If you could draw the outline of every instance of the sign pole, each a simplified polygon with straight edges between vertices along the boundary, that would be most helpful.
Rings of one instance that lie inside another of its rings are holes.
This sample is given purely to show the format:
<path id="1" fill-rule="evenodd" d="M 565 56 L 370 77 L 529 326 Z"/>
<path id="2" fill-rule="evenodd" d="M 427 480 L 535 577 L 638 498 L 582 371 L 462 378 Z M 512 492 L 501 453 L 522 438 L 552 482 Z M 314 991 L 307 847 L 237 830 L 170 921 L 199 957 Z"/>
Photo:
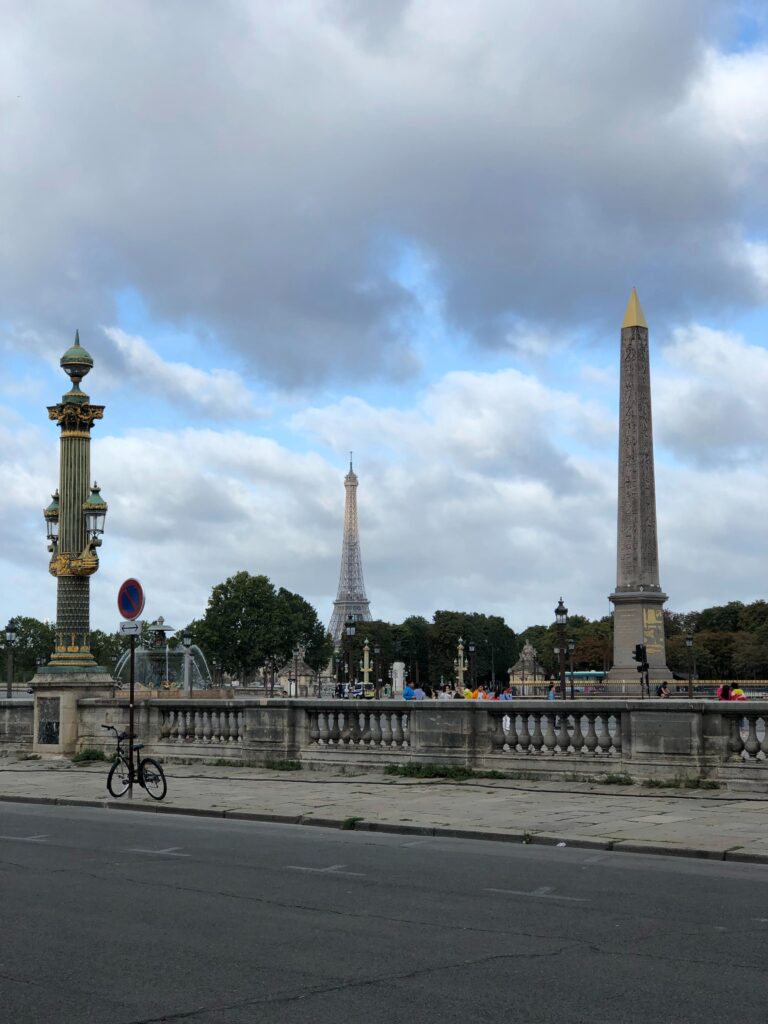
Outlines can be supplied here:
<path id="1" fill-rule="evenodd" d="M 129 786 L 128 793 L 129 799 L 132 799 L 133 793 L 134 769 L 134 754 L 133 750 L 134 736 L 134 706 L 135 684 L 135 635 L 131 634 L 130 639 L 130 658 L 129 681 L 129 716 L 128 733 L 129 755 Z"/>

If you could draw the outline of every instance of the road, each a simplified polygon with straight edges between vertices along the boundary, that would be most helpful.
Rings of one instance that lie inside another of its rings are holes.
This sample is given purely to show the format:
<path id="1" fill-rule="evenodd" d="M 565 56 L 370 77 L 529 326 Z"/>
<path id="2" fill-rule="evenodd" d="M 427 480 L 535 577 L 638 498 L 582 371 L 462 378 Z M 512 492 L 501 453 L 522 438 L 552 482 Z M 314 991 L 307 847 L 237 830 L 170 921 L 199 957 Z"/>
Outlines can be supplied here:
<path id="1" fill-rule="evenodd" d="M 123 811 L 0 803 L 0 1023 L 14 1024 L 146 1024 L 163 1021 L 209 1024 L 274 1022 L 425 1024 L 462 1022 L 605 1022 L 673 1022 L 679 1024 L 763 1019 L 768 998 L 768 871 L 766 867 L 516 844 L 403 836 Z"/>

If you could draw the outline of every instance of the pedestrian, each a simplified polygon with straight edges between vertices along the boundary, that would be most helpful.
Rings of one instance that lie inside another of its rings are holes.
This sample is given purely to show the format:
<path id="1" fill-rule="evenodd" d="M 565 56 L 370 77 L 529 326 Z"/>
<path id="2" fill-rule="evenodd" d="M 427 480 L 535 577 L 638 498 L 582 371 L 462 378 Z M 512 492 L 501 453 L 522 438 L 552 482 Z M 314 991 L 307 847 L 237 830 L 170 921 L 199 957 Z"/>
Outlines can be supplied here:
<path id="1" fill-rule="evenodd" d="M 726 683 L 721 685 L 718 689 L 717 694 L 717 699 L 720 701 L 729 701 L 732 699 L 731 694 L 731 685 Z"/>
<path id="2" fill-rule="evenodd" d="M 426 699 L 426 694 L 424 690 L 419 683 L 416 688 L 412 690 L 413 700 L 422 700 Z"/>
<path id="3" fill-rule="evenodd" d="M 465 686 L 463 693 L 464 699 L 470 700 L 475 698 L 475 693 L 470 686 Z"/>
<path id="4" fill-rule="evenodd" d="M 441 689 L 440 693 L 438 695 L 438 699 L 443 700 L 450 700 L 454 698 L 454 694 L 448 684 L 444 684 Z"/>
<path id="5" fill-rule="evenodd" d="M 415 694 L 414 690 L 407 681 L 404 686 L 403 693 L 403 698 L 406 700 L 410 700 L 414 699 Z"/>
<path id="6" fill-rule="evenodd" d="M 546 700 L 553 701 L 557 699 L 556 685 L 557 685 L 554 681 L 549 684 L 549 687 Z"/>
<path id="7" fill-rule="evenodd" d="M 514 696 L 511 685 L 507 685 L 502 691 L 499 695 L 498 699 L 501 701 L 507 701 L 512 700 Z"/>
<path id="8" fill-rule="evenodd" d="M 657 688 L 656 694 L 658 698 L 670 698 L 670 693 L 667 681 L 663 681 Z"/>
<path id="9" fill-rule="evenodd" d="M 747 698 L 743 689 L 737 684 L 731 688 L 731 695 L 730 699 L 733 701 L 746 701 Z"/>

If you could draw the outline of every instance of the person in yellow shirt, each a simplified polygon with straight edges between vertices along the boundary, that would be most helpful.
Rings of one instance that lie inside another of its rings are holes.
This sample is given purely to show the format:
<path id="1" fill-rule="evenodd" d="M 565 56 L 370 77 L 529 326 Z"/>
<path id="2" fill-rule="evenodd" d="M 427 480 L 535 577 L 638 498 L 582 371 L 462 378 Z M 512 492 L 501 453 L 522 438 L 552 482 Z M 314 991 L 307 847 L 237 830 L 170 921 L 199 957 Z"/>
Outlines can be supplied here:
<path id="1" fill-rule="evenodd" d="M 472 689 L 468 686 L 464 688 L 463 694 L 464 698 L 469 700 L 471 699 L 475 699 L 476 694 Z"/>

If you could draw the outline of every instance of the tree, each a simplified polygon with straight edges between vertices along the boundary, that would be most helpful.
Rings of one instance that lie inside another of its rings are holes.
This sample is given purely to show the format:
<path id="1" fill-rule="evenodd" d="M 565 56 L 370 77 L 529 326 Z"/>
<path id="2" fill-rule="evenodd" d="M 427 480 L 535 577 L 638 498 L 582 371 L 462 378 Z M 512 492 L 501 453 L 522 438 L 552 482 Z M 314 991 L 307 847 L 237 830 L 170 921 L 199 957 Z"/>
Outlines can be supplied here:
<path id="1" fill-rule="evenodd" d="M 14 646 L 14 679 L 28 680 L 37 672 L 37 660 L 44 658 L 47 663 L 54 651 L 55 641 L 55 625 L 27 616 L 15 616 L 16 638 Z M 7 646 L 4 628 L 0 634 L 0 647 L 4 652 Z"/>
<path id="2" fill-rule="evenodd" d="M 266 576 L 253 576 L 242 570 L 213 588 L 202 623 L 197 629 L 199 639 L 205 638 L 210 657 L 217 657 L 225 671 L 238 677 L 241 684 L 245 684 L 257 668 L 276 655 L 281 643 L 276 620 L 277 597 L 274 586 Z"/>
<path id="3" fill-rule="evenodd" d="M 305 648 L 304 660 L 312 668 L 317 670 L 327 664 L 333 650 L 332 638 L 318 618 L 316 610 L 304 598 L 281 587 L 277 593 L 275 607 L 277 647 L 275 655 L 281 664 L 291 658 L 294 647 L 298 644 Z"/>

